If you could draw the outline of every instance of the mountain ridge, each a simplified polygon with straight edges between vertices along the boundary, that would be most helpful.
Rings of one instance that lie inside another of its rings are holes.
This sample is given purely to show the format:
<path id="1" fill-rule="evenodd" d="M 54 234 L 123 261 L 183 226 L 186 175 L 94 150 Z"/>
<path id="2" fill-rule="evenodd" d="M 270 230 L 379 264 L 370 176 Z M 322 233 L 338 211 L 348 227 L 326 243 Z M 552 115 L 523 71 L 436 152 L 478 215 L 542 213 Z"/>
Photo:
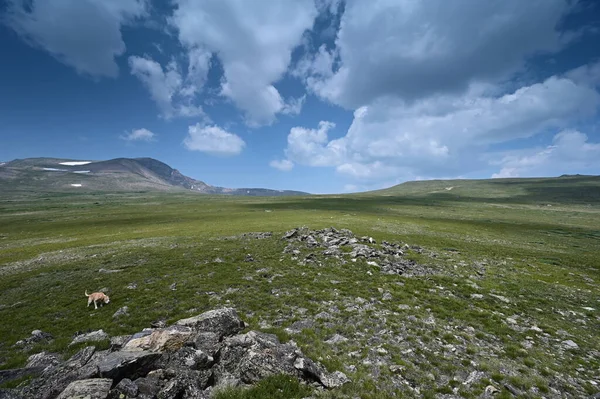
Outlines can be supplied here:
<path id="1" fill-rule="evenodd" d="M 0 188 L 18 190 L 43 191 L 72 191 L 76 188 L 80 191 L 134 191 L 138 190 L 165 191 L 190 191 L 206 194 L 218 194 L 248 196 L 263 196 L 308 195 L 309 193 L 290 190 L 276 190 L 265 188 L 228 188 L 210 185 L 202 181 L 184 175 L 178 170 L 159 160 L 147 157 L 137 158 L 117 158 L 106 160 L 82 160 L 40 157 L 36 158 L 15 159 L 11 161 L 0 163 Z"/>

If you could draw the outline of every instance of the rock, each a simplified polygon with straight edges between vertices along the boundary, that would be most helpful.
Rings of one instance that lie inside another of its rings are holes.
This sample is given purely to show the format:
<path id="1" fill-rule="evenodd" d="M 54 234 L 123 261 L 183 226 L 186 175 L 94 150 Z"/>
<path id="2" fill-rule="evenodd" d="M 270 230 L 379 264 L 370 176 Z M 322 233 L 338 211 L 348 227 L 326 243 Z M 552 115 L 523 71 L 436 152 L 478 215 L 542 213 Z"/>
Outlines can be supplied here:
<path id="1" fill-rule="evenodd" d="M 40 367 L 26 367 L 24 368 L 10 369 L 4 370 L 0 370 L 0 384 L 3 384 L 7 382 L 12 381 L 39 374 L 44 370 Z"/>
<path id="2" fill-rule="evenodd" d="M 143 398 L 156 398 L 157 394 L 161 389 L 161 383 L 158 378 L 148 377 L 141 377 L 134 380 L 135 385 L 137 386 L 138 392 L 138 397 Z"/>
<path id="3" fill-rule="evenodd" d="M 111 379 L 97 378 L 89 379 L 74 381 L 68 385 L 66 389 L 59 395 L 57 399 L 107 399 L 113 381 Z"/>
<path id="4" fill-rule="evenodd" d="M 329 374 L 325 371 L 323 367 L 317 364 L 308 358 L 298 357 L 294 362 L 294 368 L 303 372 L 304 375 L 320 383 L 327 388 L 336 388 L 350 381 L 346 375 L 339 371 Z"/>
<path id="5" fill-rule="evenodd" d="M 133 381 L 128 378 L 124 378 L 113 388 L 114 394 L 113 396 L 118 398 L 120 394 L 124 395 L 128 398 L 133 398 L 137 396 L 138 392 L 138 387 Z"/>
<path id="6" fill-rule="evenodd" d="M 169 288 L 171 289 L 169 290 L 175 291 L 177 288 L 177 284 L 176 282 L 172 284 L 171 284 Z"/>
<path id="7" fill-rule="evenodd" d="M 481 294 L 474 293 L 476 294 L 471 294 L 471 299 L 483 299 L 484 296 Z"/>
<path id="8" fill-rule="evenodd" d="M 153 328 L 163 328 L 167 326 L 166 320 L 164 319 L 161 319 L 151 322 L 150 326 Z"/>
<path id="9" fill-rule="evenodd" d="M 308 319 L 297 321 L 291 325 L 284 330 L 290 334 L 295 334 L 299 333 L 303 330 L 306 329 L 313 328 L 314 324 L 314 321 Z"/>
<path id="10" fill-rule="evenodd" d="M 254 259 L 252 255 L 251 254 L 247 254 L 245 257 L 244 261 L 247 262 L 254 262 Z"/>
<path id="11" fill-rule="evenodd" d="M 174 325 L 167 328 L 154 330 L 151 334 L 138 338 L 132 339 L 125 344 L 122 351 L 141 351 L 146 350 L 158 352 L 171 351 L 175 351 L 183 347 L 188 340 L 192 337 L 193 333 L 192 328 L 178 325 Z"/>
<path id="12" fill-rule="evenodd" d="M 43 351 L 32 355 L 27 359 L 26 368 L 39 368 L 44 369 L 58 365 L 61 361 L 59 355 Z"/>
<path id="13" fill-rule="evenodd" d="M 70 346 L 81 343 L 88 342 L 97 342 L 107 340 L 110 338 L 102 329 L 85 334 L 77 335 L 69 345 Z"/>
<path id="14" fill-rule="evenodd" d="M 513 386 L 507 383 L 504 383 L 503 386 L 512 394 L 517 397 L 521 397 L 523 394 L 522 392 Z"/>
<path id="15" fill-rule="evenodd" d="M 56 398 L 72 382 L 77 380 L 86 379 L 99 376 L 96 368 L 85 367 L 95 353 L 95 347 L 91 346 L 83 349 L 74 355 L 63 364 L 49 369 L 22 390 L 23 397 L 28 398 L 45 399 Z"/>
<path id="16" fill-rule="evenodd" d="M 495 294 L 489 294 L 489 296 L 493 297 L 505 303 L 510 303 L 510 300 L 507 298 L 503 296 Z"/>
<path id="17" fill-rule="evenodd" d="M 119 350 L 130 340 L 132 336 L 130 335 L 127 335 L 123 336 L 119 336 L 111 337 L 110 342 L 110 350 L 113 351 Z"/>
<path id="18" fill-rule="evenodd" d="M 128 310 L 129 310 L 128 306 L 124 306 L 120 308 L 113 314 L 113 318 L 117 318 L 123 316 L 127 316 L 129 315 Z"/>
<path id="19" fill-rule="evenodd" d="M 331 344 L 336 344 L 346 342 L 348 341 L 348 339 L 339 334 L 335 334 L 329 339 L 325 341 L 326 343 Z"/>
<path id="20" fill-rule="evenodd" d="M 217 352 L 220 348 L 220 339 L 218 335 L 214 333 L 210 332 L 199 332 L 194 336 L 193 341 L 196 348 L 201 350 L 210 356 L 214 357 Z"/>
<path id="21" fill-rule="evenodd" d="M 312 236 L 308 236 L 306 239 L 306 245 L 309 247 L 315 247 L 319 245 L 318 241 Z"/>
<path id="22" fill-rule="evenodd" d="M 245 334 L 226 338 L 218 355 L 219 360 L 213 369 L 217 387 L 236 383 L 236 381 L 247 384 L 255 383 L 266 377 L 279 374 L 300 376 L 294 367 L 293 363 L 296 356 L 295 352 L 297 348 L 291 345 L 281 344 L 275 335 L 251 331 Z"/>
<path id="23" fill-rule="evenodd" d="M 579 348 L 578 344 L 571 340 L 564 340 L 566 341 L 562 341 L 562 345 L 566 348 L 564 349 L 577 349 Z"/>
<path id="24" fill-rule="evenodd" d="M 218 335 L 220 339 L 225 336 L 230 336 L 239 332 L 246 326 L 240 319 L 235 309 L 231 308 L 221 308 L 223 309 L 212 310 L 194 317 L 179 320 L 174 324 L 181 326 L 187 326 L 192 328 L 197 331 L 208 332 L 212 332 Z"/>
<path id="25" fill-rule="evenodd" d="M 29 337 L 22 340 L 17 341 L 14 346 L 25 348 L 29 348 L 35 344 L 43 342 L 48 343 L 53 340 L 53 336 L 49 333 L 44 332 L 40 330 L 34 330 Z"/>
<path id="26" fill-rule="evenodd" d="M 138 377 L 146 375 L 150 371 L 156 368 L 156 364 L 161 355 L 160 353 L 145 351 L 116 351 L 118 352 L 104 353 L 96 357 L 90 361 L 91 365 L 97 368 L 98 373 L 101 377 L 119 380 L 126 378 L 134 379 Z"/>
<path id="27" fill-rule="evenodd" d="M 490 396 L 500 392 L 499 389 L 492 385 L 487 385 L 484 391 L 484 393 L 486 396 Z"/>
<path id="28" fill-rule="evenodd" d="M 129 289 L 133 290 L 137 289 L 137 283 L 133 282 L 131 284 L 130 282 L 126 288 Z"/>
<path id="29" fill-rule="evenodd" d="M 161 368 L 171 368 L 180 369 L 182 368 L 194 370 L 205 370 L 210 368 L 214 362 L 214 358 L 206 354 L 204 351 L 190 347 L 184 347 L 175 352 L 163 354 L 161 362 Z"/>
<path id="30" fill-rule="evenodd" d="M 394 299 L 393 298 L 390 292 L 388 291 L 387 291 L 383 293 L 382 300 L 386 301 L 390 300 Z"/>
<path id="31" fill-rule="evenodd" d="M 288 239 L 288 240 L 297 236 L 299 229 L 293 229 L 288 231 L 284 234 L 283 239 Z"/>

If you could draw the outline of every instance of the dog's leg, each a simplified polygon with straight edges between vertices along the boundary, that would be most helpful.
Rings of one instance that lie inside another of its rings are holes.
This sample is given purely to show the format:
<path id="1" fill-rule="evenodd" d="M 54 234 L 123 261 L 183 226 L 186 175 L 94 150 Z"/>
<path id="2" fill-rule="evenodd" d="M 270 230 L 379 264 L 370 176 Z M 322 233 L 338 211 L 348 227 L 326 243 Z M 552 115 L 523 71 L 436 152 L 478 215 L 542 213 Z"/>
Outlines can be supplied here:
<path id="1" fill-rule="evenodd" d="M 95 310 L 97 310 L 98 309 L 97 304 L 95 299 L 94 302 Z"/>
<path id="2" fill-rule="evenodd" d="M 91 298 L 88 298 L 87 308 L 88 307 L 89 307 L 92 301 Z"/>

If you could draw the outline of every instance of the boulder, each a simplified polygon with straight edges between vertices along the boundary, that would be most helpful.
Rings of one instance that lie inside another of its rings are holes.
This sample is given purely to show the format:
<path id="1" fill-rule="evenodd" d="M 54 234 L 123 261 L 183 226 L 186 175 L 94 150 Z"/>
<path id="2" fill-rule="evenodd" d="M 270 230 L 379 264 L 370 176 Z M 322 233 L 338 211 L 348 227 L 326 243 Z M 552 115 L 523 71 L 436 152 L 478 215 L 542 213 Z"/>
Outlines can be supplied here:
<path id="1" fill-rule="evenodd" d="M 110 339 L 107 333 L 106 333 L 102 329 L 85 334 L 77 335 L 69 345 L 69 346 L 81 343 L 88 342 L 97 342 Z"/>
<path id="2" fill-rule="evenodd" d="M 227 385 L 238 385 L 233 381 L 237 381 L 247 384 L 251 384 L 271 375 L 284 374 L 299 376 L 293 365 L 296 356 L 295 352 L 297 348 L 291 345 L 281 344 L 275 335 L 251 331 L 250 332 L 225 339 L 222 347 L 218 354 L 219 362 L 213 367 L 216 384 L 220 386 Z"/>
<path id="3" fill-rule="evenodd" d="M 175 351 L 183 347 L 193 334 L 193 330 L 189 327 L 179 325 L 175 325 L 167 328 L 156 330 L 147 335 L 137 338 L 133 338 L 126 343 L 123 347 L 123 351 L 138 351 L 147 350 L 160 352 L 167 351 Z"/>
<path id="4" fill-rule="evenodd" d="M 113 381 L 111 379 L 97 378 L 89 379 L 74 381 L 68 385 L 66 389 L 59 395 L 57 399 L 107 399 Z"/>
<path id="5" fill-rule="evenodd" d="M 127 316 L 130 314 L 128 313 L 129 309 L 128 306 L 124 306 L 120 308 L 113 314 L 113 318 L 118 318 L 122 316 Z"/>
<path id="6" fill-rule="evenodd" d="M 157 361 L 161 356 L 159 352 L 141 351 L 119 351 L 109 353 L 103 352 L 90 361 L 91 365 L 97 368 L 99 376 L 106 378 L 111 378 L 118 381 L 126 377 L 132 379 L 146 375 L 150 371 L 156 368 Z"/>
<path id="7" fill-rule="evenodd" d="M 122 394 L 127 398 L 133 398 L 137 396 L 138 392 L 138 386 L 132 381 L 128 378 L 123 378 L 115 387 L 111 392 L 110 396 L 115 398 L 119 398 Z"/>
<path id="8" fill-rule="evenodd" d="M 220 347 L 220 339 L 218 335 L 212 332 L 199 332 L 195 334 L 193 339 L 194 345 L 196 348 L 201 350 L 209 356 L 214 357 Z"/>
<path id="9" fill-rule="evenodd" d="M 51 367 L 57 366 L 61 361 L 60 356 L 56 354 L 43 351 L 41 352 L 30 356 L 27 360 L 26 368 L 38 368 L 45 369 Z"/>
<path id="10" fill-rule="evenodd" d="M 96 368 L 85 367 L 88 363 L 95 353 L 95 347 L 91 346 L 85 348 L 78 352 L 65 362 L 56 367 L 45 370 L 40 377 L 34 380 L 22 390 L 24 398 L 49 399 L 57 397 L 72 382 L 77 380 L 86 379 L 98 376 Z"/>
<path id="11" fill-rule="evenodd" d="M 225 336 L 231 336 L 241 331 L 245 327 L 244 323 L 239 317 L 235 309 L 231 308 L 223 308 L 206 312 L 194 317 L 179 320 L 175 324 L 179 326 L 183 326 L 190 327 L 197 331 L 208 332 L 215 333 L 220 339 Z"/>

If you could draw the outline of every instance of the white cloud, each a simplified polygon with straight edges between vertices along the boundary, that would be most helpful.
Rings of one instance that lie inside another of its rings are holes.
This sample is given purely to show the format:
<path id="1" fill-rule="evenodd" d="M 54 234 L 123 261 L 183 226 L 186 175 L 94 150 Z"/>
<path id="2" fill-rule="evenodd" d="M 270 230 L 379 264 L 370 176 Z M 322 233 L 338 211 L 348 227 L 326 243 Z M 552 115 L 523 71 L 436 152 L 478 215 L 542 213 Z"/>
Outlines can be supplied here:
<path id="1" fill-rule="evenodd" d="M 115 57 L 122 55 L 126 48 L 121 33 L 121 26 L 146 15 L 146 0 L 80 0 L 76 1 L 62 0 L 9 0 L 5 20 L 19 35 L 31 45 L 42 48 L 64 64 L 74 67 L 78 73 L 99 77 L 103 76 L 114 77 L 118 76 L 118 67 L 115 61 Z"/>
<path id="2" fill-rule="evenodd" d="M 294 163 L 286 159 L 282 159 L 284 160 L 274 160 L 269 163 L 270 166 L 274 168 L 278 169 L 282 171 L 289 171 L 294 167 Z"/>
<path id="3" fill-rule="evenodd" d="M 493 163 L 501 166 L 501 171 L 493 174 L 492 178 L 559 175 L 564 174 L 587 173 L 598 174 L 600 167 L 600 143 L 592 143 L 588 141 L 587 135 L 575 130 L 565 130 L 555 135 L 551 145 L 544 148 L 519 150 L 504 155 L 500 160 Z"/>
<path id="4" fill-rule="evenodd" d="M 207 126 L 199 123 L 188 127 L 188 136 L 184 140 L 184 146 L 189 150 L 194 151 L 198 151 L 216 155 L 235 155 L 240 154 L 245 146 L 245 142 L 237 135 L 226 131 L 217 126 Z"/>
<path id="5" fill-rule="evenodd" d="M 383 0 L 368 1 L 347 0 L 334 49 L 328 52 L 323 46 L 316 55 L 309 56 L 298 66 L 297 71 L 304 71 L 307 86 L 320 96 L 352 110 L 381 98 L 391 96 L 409 100 L 419 99 L 438 93 L 460 93 L 477 81 L 497 81 L 505 78 L 523 66 L 527 57 L 541 53 L 552 53 L 560 49 L 571 35 L 558 33 L 557 24 L 573 8 L 570 0 L 556 0 L 454 1 L 440 0 L 424 1 L 402 0 L 393 1 Z"/>
<path id="6" fill-rule="evenodd" d="M 284 105 L 280 112 L 283 114 L 288 115 L 299 115 L 301 112 L 302 107 L 306 99 L 306 95 L 301 96 L 303 97 L 295 98 L 290 98 L 286 104 L 284 104 Z"/>
<path id="7" fill-rule="evenodd" d="M 181 43 L 192 52 L 201 47 L 212 52 L 220 59 L 224 72 L 220 94 L 230 99 L 245 113 L 247 124 L 255 126 L 273 123 L 276 114 L 286 110 L 286 105 L 277 89 L 273 86 L 285 73 L 289 65 L 293 48 L 300 43 L 303 32 L 311 27 L 317 12 L 313 0 L 282 0 L 274 2 L 257 2 L 226 0 L 214 0 L 201 2 L 190 0 L 175 0 L 176 8 L 169 22 L 178 30 Z"/>
<path id="8" fill-rule="evenodd" d="M 338 164 L 344 157 L 344 148 L 339 145 L 337 140 L 328 141 L 328 131 L 336 126 L 333 122 L 320 121 L 318 129 L 309 129 L 301 127 L 293 127 L 288 136 L 285 154 L 288 159 L 297 163 L 310 166 L 333 166 Z"/>
<path id="9" fill-rule="evenodd" d="M 193 105 L 192 102 L 195 93 L 200 89 L 196 86 L 202 78 L 200 70 L 199 61 L 195 58 L 190 60 L 190 68 L 191 72 L 188 75 L 193 82 L 189 86 L 185 86 L 177 65 L 174 61 L 170 62 L 165 69 L 157 62 L 151 59 L 137 56 L 129 56 L 129 63 L 131 73 L 139 79 L 149 91 L 153 100 L 154 100 L 161 111 L 162 116 L 168 119 L 174 116 L 184 116 L 189 117 L 203 115 L 202 107 Z M 182 100 L 174 104 L 176 99 Z"/>
<path id="10" fill-rule="evenodd" d="M 135 129 L 119 137 L 127 141 L 144 141 L 149 142 L 155 140 L 156 134 L 145 128 Z"/>
<path id="11" fill-rule="evenodd" d="M 408 178 L 458 175 L 488 168 L 488 160 L 483 155 L 492 145 L 530 137 L 549 130 L 563 130 L 580 120 L 584 120 L 595 116 L 600 106 L 600 94 L 583 79 L 577 82 L 566 76 L 553 76 L 542 82 L 529 85 L 503 95 L 491 95 L 478 84 L 473 84 L 464 95 L 445 94 L 429 97 L 409 103 L 398 99 L 384 98 L 355 110 L 353 122 L 344 137 L 328 140 L 327 133 L 333 124 L 322 122 L 317 130 L 298 127 L 291 129 L 284 153 L 288 159 L 302 165 L 335 167 L 338 173 L 354 180 L 374 182 L 393 179 L 402 176 Z"/>

